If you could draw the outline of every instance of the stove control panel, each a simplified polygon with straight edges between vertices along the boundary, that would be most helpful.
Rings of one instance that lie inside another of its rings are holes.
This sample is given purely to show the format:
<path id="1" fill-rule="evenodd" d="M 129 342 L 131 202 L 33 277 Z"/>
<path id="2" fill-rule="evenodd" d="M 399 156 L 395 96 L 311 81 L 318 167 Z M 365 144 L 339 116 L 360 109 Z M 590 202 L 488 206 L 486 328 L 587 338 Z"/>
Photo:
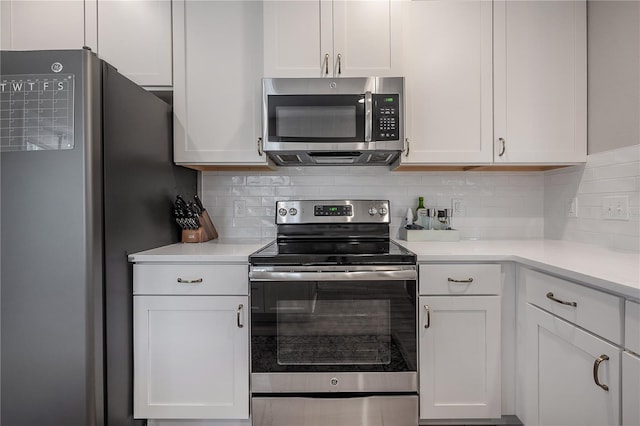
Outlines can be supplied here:
<path id="1" fill-rule="evenodd" d="M 389 208 L 389 200 L 287 200 L 276 202 L 276 224 L 297 224 L 320 223 L 390 223 Z"/>

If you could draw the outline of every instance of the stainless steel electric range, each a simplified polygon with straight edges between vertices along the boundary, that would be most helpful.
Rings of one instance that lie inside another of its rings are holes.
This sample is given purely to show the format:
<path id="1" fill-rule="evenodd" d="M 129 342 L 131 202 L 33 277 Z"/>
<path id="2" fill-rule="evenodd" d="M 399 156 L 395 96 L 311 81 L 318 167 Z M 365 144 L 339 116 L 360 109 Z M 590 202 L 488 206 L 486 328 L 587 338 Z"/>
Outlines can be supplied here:
<path id="1" fill-rule="evenodd" d="M 276 206 L 277 240 L 250 256 L 251 306 L 251 358 L 252 418 L 254 426 L 414 426 L 418 423 L 416 317 L 416 256 L 389 239 L 390 209 L 388 201 L 370 200 L 297 200 L 278 202 Z"/>

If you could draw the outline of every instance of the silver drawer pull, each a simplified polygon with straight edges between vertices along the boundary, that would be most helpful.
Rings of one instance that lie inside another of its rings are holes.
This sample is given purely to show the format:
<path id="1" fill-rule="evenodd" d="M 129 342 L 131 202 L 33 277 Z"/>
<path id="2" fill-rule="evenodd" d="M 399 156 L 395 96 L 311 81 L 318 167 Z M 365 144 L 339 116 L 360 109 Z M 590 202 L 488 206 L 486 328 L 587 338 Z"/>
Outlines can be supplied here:
<path id="1" fill-rule="evenodd" d="M 243 305 L 241 304 L 240 303 L 237 309 L 237 327 L 239 328 L 243 328 L 244 326 L 244 325 L 241 321 L 241 316 L 243 308 Z"/>
<path id="2" fill-rule="evenodd" d="M 463 279 L 465 280 L 459 280 L 451 278 L 448 278 L 448 282 L 459 283 L 469 283 L 473 282 L 473 278 Z"/>
<path id="3" fill-rule="evenodd" d="M 187 279 L 177 278 L 177 282 L 179 283 L 194 284 L 202 283 L 203 282 L 203 278 L 199 278 L 191 280 Z"/>
<path id="4" fill-rule="evenodd" d="M 577 303 L 575 302 L 569 302 L 563 301 L 554 297 L 554 295 L 552 292 L 548 292 L 546 295 L 547 298 L 561 304 L 574 307 L 577 307 Z"/>
<path id="5" fill-rule="evenodd" d="M 425 329 L 430 327 L 430 312 L 429 307 L 428 305 L 424 305 L 424 307 L 426 311 L 426 322 L 424 326 Z"/>
<path id="6" fill-rule="evenodd" d="M 595 384 L 600 387 L 606 391 L 609 391 L 609 387 L 605 384 L 600 384 L 598 376 L 598 372 L 600 364 L 604 361 L 609 360 L 609 358 L 606 354 L 602 354 L 595 360 L 593 368 L 593 376 Z"/>

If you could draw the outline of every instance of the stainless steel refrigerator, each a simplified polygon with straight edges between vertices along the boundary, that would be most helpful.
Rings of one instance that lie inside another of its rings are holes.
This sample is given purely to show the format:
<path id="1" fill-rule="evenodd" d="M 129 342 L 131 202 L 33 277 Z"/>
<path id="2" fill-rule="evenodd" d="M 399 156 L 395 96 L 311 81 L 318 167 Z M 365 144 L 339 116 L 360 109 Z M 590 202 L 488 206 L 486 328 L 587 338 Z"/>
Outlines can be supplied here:
<path id="1" fill-rule="evenodd" d="M 179 235 L 172 217 L 171 202 L 178 193 L 189 195 L 196 192 L 196 172 L 172 165 L 172 108 L 165 102 L 131 82 L 89 50 L 58 51 L 0 51 L 0 238 L 0 339 L 0 424 L 10 426 L 78 426 L 143 424 L 132 419 L 132 270 L 126 254 L 178 241 Z"/>

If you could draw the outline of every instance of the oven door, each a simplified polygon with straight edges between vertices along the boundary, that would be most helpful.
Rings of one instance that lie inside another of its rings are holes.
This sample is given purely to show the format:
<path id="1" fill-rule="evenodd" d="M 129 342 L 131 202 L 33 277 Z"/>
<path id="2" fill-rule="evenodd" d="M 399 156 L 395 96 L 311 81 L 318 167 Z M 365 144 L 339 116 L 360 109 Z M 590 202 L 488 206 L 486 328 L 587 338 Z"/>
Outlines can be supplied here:
<path id="1" fill-rule="evenodd" d="M 413 265 L 396 266 L 344 266 L 274 267 L 254 266 L 251 270 L 251 337 L 252 389 L 253 393 L 364 392 L 413 392 L 417 391 L 416 310 L 416 271 Z"/>

